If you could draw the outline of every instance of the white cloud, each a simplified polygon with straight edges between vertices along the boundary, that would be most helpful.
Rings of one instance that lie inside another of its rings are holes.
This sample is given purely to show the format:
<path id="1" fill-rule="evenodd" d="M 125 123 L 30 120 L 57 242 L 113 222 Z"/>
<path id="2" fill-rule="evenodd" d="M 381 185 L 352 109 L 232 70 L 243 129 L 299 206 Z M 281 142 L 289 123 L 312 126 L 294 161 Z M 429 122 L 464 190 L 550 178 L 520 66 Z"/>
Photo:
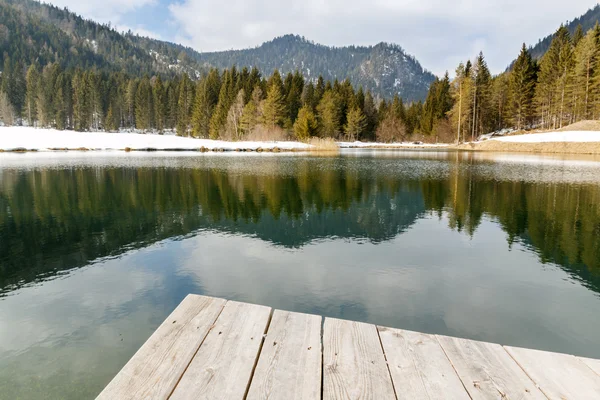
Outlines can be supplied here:
<path id="1" fill-rule="evenodd" d="M 115 29 L 121 31 L 130 29 L 135 32 L 141 35 L 156 37 L 157 35 L 145 30 L 138 24 L 124 24 L 122 20 L 123 16 L 127 13 L 135 11 L 144 6 L 155 4 L 157 0 L 90 0 L 86 1 L 76 0 L 53 0 L 52 4 L 59 7 L 66 7 L 71 11 L 76 13 L 86 18 L 92 19 L 98 22 L 105 23 L 111 22 Z M 133 27 L 127 26 L 133 25 Z"/>
<path id="2" fill-rule="evenodd" d="M 476 56 L 479 51 L 483 51 L 493 72 L 501 72 L 517 55 L 522 43 L 533 44 L 554 31 L 561 23 L 579 16 L 595 5 L 595 0 L 574 0 L 567 2 L 549 2 L 545 0 L 501 0 L 490 2 L 471 0 L 374 0 L 367 2 L 356 0 L 311 0 L 283 3 L 273 0 L 233 0 L 225 4 L 207 0 L 187 0 L 175 1 L 168 5 L 168 13 L 164 12 L 166 0 L 54 0 L 55 5 L 64 6 L 86 17 L 103 22 L 111 22 L 120 30 L 129 28 L 142 35 L 166 39 L 188 45 L 199 51 L 211 51 L 254 47 L 277 36 L 289 33 L 300 34 L 313 41 L 327 45 L 371 45 L 383 41 L 397 43 L 418 59 L 424 67 L 440 75 L 446 70 L 453 71 L 459 62 Z M 152 20 L 132 19 L 132 15 L 143 7 L 157 4 Z"/>
<path id="3" fill-rule="evenodd" d="M 441 75 L 446 69 L 453 70 L 459 61 L 474 57 L 480 50 L 484 52 L 493 71 L 500 72 L 517 55 L 522 42 L 531 44 L 555 30 L 564 19 L 577 17 L 595 5 L 594 0 L 576 0 L 549 5 L 546 0 L 481 2 L 473 0 L 450 2 L 443 0 L 377 0 L 367 3 L 355 0 L 310 1 L 284 4 L 271 0 L 234 0 L 225 7 L 221 3 L 204 0 L 184 0 L 169 6 L 177 31 L 175 38 L 201 51 L 223 50 L 237 48 L 253 47 L 276 36 L 288 33 L 299 34 L 317 42 L 329 45 L 374 44 L 383 41 L 398 43 L 420 60 L 424 67 Z"/>

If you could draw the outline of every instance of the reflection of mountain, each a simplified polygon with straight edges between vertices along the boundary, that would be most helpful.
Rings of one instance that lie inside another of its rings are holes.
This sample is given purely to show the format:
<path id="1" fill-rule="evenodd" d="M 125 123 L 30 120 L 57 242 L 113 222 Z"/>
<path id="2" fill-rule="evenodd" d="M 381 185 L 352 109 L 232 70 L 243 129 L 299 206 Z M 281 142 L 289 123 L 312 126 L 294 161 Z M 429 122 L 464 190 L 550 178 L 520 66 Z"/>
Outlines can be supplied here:
<path id="1" fill-rule="evenodd" d="M 243 221 L 234 221 L 224 218 L 205 225 L 217 230 L 233 233 L 251 234 L 265 241 L 288 247 L 300 247 L 314 240 L 329 238 L 340 238 L 367 239 L 373 242 L 379 242 L 390 240 L 410 227 L 425 211 L 422 197 L 420 192 L 401 190 L 392 197 L 387 193 L 378 193 L 372 196 L 368 202 L 356 202 L 352 204 L 345 210 L 326 209 L 319 211 L 313 207 L 304 211 L 301 215 L 293 217 L 283 214 L 277 217 L 265 211 L 257 222 Z"/>
<path id="2" fill-rule="evenodd" d="M 346 238 L 376 242 L 390 240 L 408 228 L 427 211 L 448 214 L 451 228 L 475 235 L 484 214 L 493 217 L 507 234 L 509 244 L 519 239 L 538 253 L 542 262 L 557 263 L 595 290 L 600 291 L 600 187 L 593 185 L 558 183 L 543 183 L 495 180 L 464 164 L 455 169 L 451 163 L 443 176 L 430 177 L 428 163 L 439 163 L 439 160 L 405 160 L 402 173 L 390 168 L 390 160 L 359 160 L 357 165 L 336 159 L 296 159 L 282 171 L 276 160 L 264 160 L 255 168 L 244 169 L 244 160 L 222 168 L 91 168 L 67 169 L 4 170 L 0 176 L 0 293 L 30 282 L 54 276 L 64 270 L 84 266 L 97 259 L 112 256 L 168 238 L 189 234 L 200 229 L 251 235 L 280 246 L 300 247 L 312 241 L 327 238 Z"/>

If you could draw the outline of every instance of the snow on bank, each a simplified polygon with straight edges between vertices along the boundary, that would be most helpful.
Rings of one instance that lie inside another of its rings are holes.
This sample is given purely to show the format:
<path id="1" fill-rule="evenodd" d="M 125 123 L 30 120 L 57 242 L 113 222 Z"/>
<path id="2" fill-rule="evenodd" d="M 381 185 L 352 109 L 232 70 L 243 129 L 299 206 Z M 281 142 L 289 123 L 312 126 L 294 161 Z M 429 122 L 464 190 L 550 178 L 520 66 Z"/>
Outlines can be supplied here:
<path id="1" fill-rule="evenodd" d="M 386 143 L 380 142 L 364 142 L 357 141 L 353 142 L 337 142 L 340 148 L 401 148 L 441 148 L 448 147 L 448 144 L 428 144 L 417 142 Z"/>
<path id="2" fill-rule="evenodd" d="M 495 141 L 521 143 L 540 143 L 563 142 L 577 142 L 581 143 L 600 142 L 600 131 L 556 131 L 552 132 L 538 133 L 530 134 L 499 137 L 494 137 L 489 140 Z"/>
<path id="3" fill-rule="evenodd" d="M 0 149 L 8 151 L 18 149 L 45 151 L 56 149 L 121 150 L 128 148 L 132 150 L 197 150 L 203 147 L 209 150 L 215 149 L 234 150 L 241 149 L 250 150 L 263 149 L 300 150 L 308 150 L 311 146 L 298 142 L 267 142 L 247 141 L 233 142 L 214 140 L 189 138 L 167 135 L 126 133 L 85 132 L 63 131 L 48 129 L 40 129 L 25 127 L 0 127 Z"/>

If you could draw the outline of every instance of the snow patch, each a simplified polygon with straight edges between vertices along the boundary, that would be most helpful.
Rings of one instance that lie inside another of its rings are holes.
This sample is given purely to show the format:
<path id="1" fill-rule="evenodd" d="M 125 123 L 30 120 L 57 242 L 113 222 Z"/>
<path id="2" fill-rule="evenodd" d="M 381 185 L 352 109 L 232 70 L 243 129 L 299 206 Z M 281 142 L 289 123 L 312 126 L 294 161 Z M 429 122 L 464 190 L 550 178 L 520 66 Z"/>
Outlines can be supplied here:
<path id="1" fill-rule="evenodd" d="M 248 141 L 232 142 L 216 140 L 200 139 L 170 135 L 127 133 L 84 132 L 62 131 L 50 129 L 39 129 L 27 127 L 0 127 L 0 149 L 8 151 L 18 149 L 22 149 L 42 151 L 48 151 L 52 149 L 78 149 L 101 150 L 121 150 L 127 148 L 134 150 L 142 150 L 146 149 L 161 150 L 175 149 L 180 150 L 197 150 L 203 147 L 207 149 L 222 149 L 227 150 L 248 149 L 255 150 L 259 148 L 266 149 L 272 149 L 276 147 L 283 150 L 307 150 L 312 146 L 298 142 L 280 142 L 272 141 L 268 142 Z"/>
<path id="2" fill-rule="evenodd" d="M 600 131 L 559 131 L 555 132 L 550 132 L 519 135 L 500 137 L 493 137 L 491 140 L 506 142 L 525 143 L 537 143 L 560 142 L 600 142 Z"/>

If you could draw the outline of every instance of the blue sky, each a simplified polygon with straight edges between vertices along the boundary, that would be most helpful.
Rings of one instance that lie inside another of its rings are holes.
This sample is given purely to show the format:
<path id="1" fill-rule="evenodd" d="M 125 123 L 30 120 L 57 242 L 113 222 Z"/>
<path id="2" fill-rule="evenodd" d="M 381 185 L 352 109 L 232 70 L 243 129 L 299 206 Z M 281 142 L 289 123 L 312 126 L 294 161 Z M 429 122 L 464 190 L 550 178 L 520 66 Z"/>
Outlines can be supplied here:
<path id="1" fill-rule="evenodd" d="M 274 37 L 289 33 L 300 34 L 313 41 L 327 45 L 371 45 L 383 41 L 399 44 L 416 57 L 426 69 L 440 75 L 446 70 L 453 71 L 459 62 L 473 57 L 482 50 L 493 73 L 501 72 L 518 53 L 523 42 L 531 44 L 554 31 L 561 23 L 579 16 L 597 3 L 592 0 L 571 0 L 565 3 L 546 0 L 498 0 L 494 1 L 468 0 L 371 0 L 367 2 L 355 0 L 304 0 L 300 2 L 284 2 L 272 0 L 231 0 L 224 2 L 205 0 L 50 0 L 55 6 L 65 6 L 83 16 L 103 22 L 110 22 L 120 30 L 130 29 L 137 33 L 188 45 L 199 51 L 210 51 L 254 47 Z"/>

